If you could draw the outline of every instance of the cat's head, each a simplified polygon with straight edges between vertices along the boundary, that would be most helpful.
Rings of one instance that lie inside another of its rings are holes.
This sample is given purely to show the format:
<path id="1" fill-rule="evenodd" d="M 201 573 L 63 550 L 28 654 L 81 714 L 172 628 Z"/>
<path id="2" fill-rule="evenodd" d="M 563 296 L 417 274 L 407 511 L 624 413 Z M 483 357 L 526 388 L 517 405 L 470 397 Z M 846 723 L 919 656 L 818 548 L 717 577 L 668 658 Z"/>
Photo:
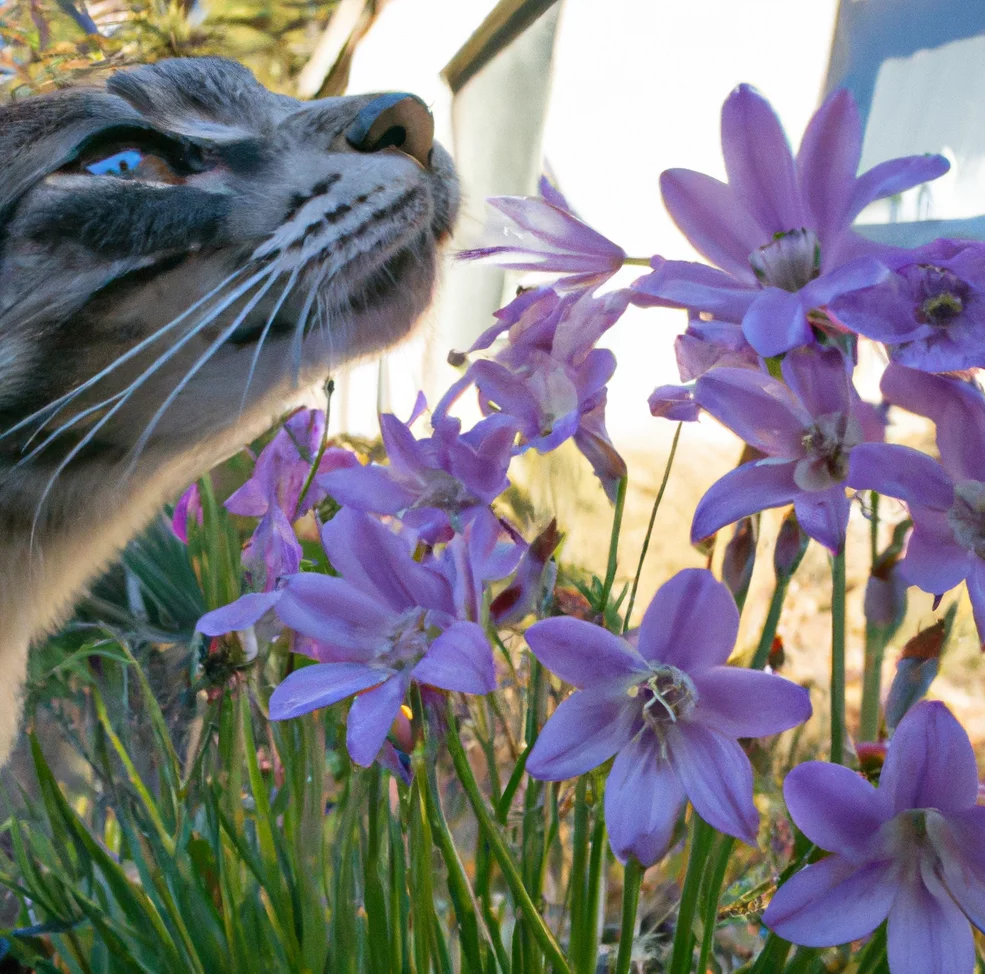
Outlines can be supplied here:
<path id="1" fill-rule="evenodd" d="M 218 429 L 235 426 L 238 416 L 281 408 L 287 390 L 313 381 L 344 361 L 379 350 L 405 335 L 431 299 L 439 243 L 450 233 L 457 206 L 457 184 L 449 155 L 432 141 L 433 121 L 425 104 L 409 94 L 352 96 L 304 103 L 267 91 L 239 64 L 216 58 L 170 60 L 113 75 L 103 89 L 76 89 L 0 108 L 0 464 L 51 470 L 63 464 L 188 449 Z"/>

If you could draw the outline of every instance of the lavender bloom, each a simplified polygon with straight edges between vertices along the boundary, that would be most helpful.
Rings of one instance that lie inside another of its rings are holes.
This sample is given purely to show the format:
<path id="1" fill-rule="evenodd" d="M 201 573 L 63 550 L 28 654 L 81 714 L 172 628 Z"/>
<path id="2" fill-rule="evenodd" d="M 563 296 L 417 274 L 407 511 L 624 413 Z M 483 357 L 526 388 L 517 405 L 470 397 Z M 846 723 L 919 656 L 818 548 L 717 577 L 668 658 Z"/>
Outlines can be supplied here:
<path id="1" fill-rule="evenodd" d="M 476 383 L 482 411 L 510 416 L 516 420 L 520 436 L 519 453 L 531 448 L 547 453 L 571 437 L 591 464 L 611 500 L 619 480 L 625 475 L 625 465 L 611 443 L 604 422 L 607 383 L 615 369 L 615 358 L 609 350 L 593 348 L 601 336 L 624 313 L 630 296 L 622 290 L 597 299 L 587 293 L 561 302 L 557 309 L 535 329 L 524 330 L 522 340 L 507 346 L 492 360 L 480 360 L 471 364 L 464 381 Z"/>
<path id="2" fill-rule="evenodd" d="M 938 240 L 911 253 L 904 264 L 885 282 L 838 298 L 829 307 L 830 314 L 850 330 L 887 344 L 891 358 L 902 365 L 931 372 L 945 372 L 985 366 L 985 343 L 981 340 L 985 327 L 985 245 L 977 242 Z"/>
<path id="3" fill-rule="evenodd" d="M 698 541 L 748 514 L 793 503 L 800 525 L 806 533 L 836 553 L 844 543 L 850 504 L 844 488 L 869 489 L 908 501 L 925 502 L 938 499 L 946 488 L 944 473 L 932 459 L 909 447 L 866 441 L 845 359 L 836 349 L 801 349 L 789 353 L 782 362 L 783 383 L 764 373 L 746 369 L 718 368 L 697 380 L 695 401 L 767 457 L 743 464 L 717 481 L 699 501 L 692 525 L 692 539 Z"/>
<path id="4" fill-rule="evenodd" d="M 268 592 L 275 589 L 279 577 L 299 572 L 303 552 L 290 520 L 275 503 L 262 518 L 253 534 L 244 547 L 241 559 L 248 587 L 254 591 Z"/>
<path id="5" fill-rule="evenodd" d="M 890 364 L 882 378 L 882 391 L 888 401 L 934 421 L 937 428 L 937 444 L 941 459 L 940 475 L 942 483 L 936 497 L 913 499 L 909 505 L 913 526 L 899 570 L 907 581 L 930 593 L 940 595 L 966 580 L 980 641 L 985 648 L 985 395 L 970 383 Z"/>
<path id="6" fill-rule="evenodd" d="M 313 483 L 299 508 L 300 496 L 323 439 L 325 416 L 321 410 L 300 409 L 289 418 L 257 459 L 252 476 L 227 499 L 224 506 L 233 514 L 262 518 L 275 503 L 292 521 L 304 515 L 327 495 Z M 319 472 L 326 472 L 340 468 L 358 466 L 358 459 L 349 451 L 337 448 L 328 448 L 319 463 Z"/>
<path id="7" fill-rule="evenodd" d="M 275 592 L 244 597 L 201 618 L 197 628 L 209 635 L 248 627 L 273 607 L 284 625 L 328 648 L 335 661 L 313 664 L 291 673 L 276 689 L 270 699 L 271 719 L 288 719 L 357 695 L 347 721 L 347 745 L 353 761 L 366 767 L 375 760 L 413 680 L 427 687 L 485 695 L 496 687 L 491 648 L 480 625 L 458 618 L 452 586 L 442 573 L 415 561 L 407 539 L 396 535 L 375 518 L 344 508 L 321 530 L 324 548 L 341 578 L 310 573 L 294 574 Z"/>
<path id="8" fill-rule="evenodd" d="M 186 545 L 188 544 L 188 519 L 193 516 L 199 526 L 203 523 L 203 514 L 199 487 L 197 482 L 192 484 L 184 491 L 175 505 L 171 522 L 171 529 L 175 536 Z"/>
<path id="9" fill-rule="evenodd" d="M 949 166 L 942 156 L 916 156 L 887 161 L 856 178 L 861 152 L 861 125 L 856 105 L 846 90 L 833 93 L 811 119 L 795 160 L 772 107 L 749 85 L 740 85 L 725 101 L 722 112 L 722 141 L 728 184 L 692 170 L 672 169 L 661 174 L 663 201 L 675 222 L 695 248 L 721 270 L 687 262 L 668 261 L 632 286 L 646 294 L 741 324 L 748 341 L 762 356 L 772 356 L 814 341 L 807 313 L 828 303 L 841 294 L 877 284 L 890 273 L 876 258 L 890 253 L 852 233 L 849 225 L 867 204 L 942 175 Z"/>
<path id="10" fill-rule="evenodd" d="M 717 829 L 755 844 L 759 817 L 753 802 L 753 769 L 736 738 L 773 735 L 803 722 L 812 714 L 808 691 L 775 675 L 724 665 L 734 647 L 739 615 L 729 591 L 706 570 L 690 569 L 678 573 L 657 592 L 643 619 L 635 649 L 628 640 L 582 620 L 565 617 L 536 622 L 525 635 L 537 659 L 578 691 L 563 702 L 544 727 L 528 759 L 527 772 L 540 779 L 559 780 L 582 774 L 616 755 L 605 789 L 605 817 L 614 854 L 624 863 L 632 854 L 644 865 L 652 865 L 667 851 L 678 816 L 688 798 L 700 816 Z"/>
<path id="11" fill-rule="evenodd" d="M 381 415 L 380 424 L 389 465 L 350 466 L 338 468 L 315 478 L 319 487 L 341 504 L 360 511 L 395 515 L 401 512 L 411 512 L 405 519 L 429 542 L 450 539 L 454 532 L 449 516 L 457 522 L 489 504 L 509 486 L 507 473 L 517 432 L 517 422 L 508 416 L 490 416 L 462 435 L 460 421 L 437 411 L 432 419 L 433 436 L 416 440 L 407 425 L 391 414 Z"/>
<path id="12" fill-rule="evenodd" d="M 784 795 L 792 818 L 809 839 L 832 854 L 798 872 L 779 889 L 763 916 L 763 922 L 780 936 L 800 945 L 821 947 L 850 942 L 868 935 L 888 916 L 888 958 L 891 974 L 973 974 L 975 955 L 971 925 L 985 930 L 985 807 L 977 806 L 978 778 L 974 752 L 965 731 L 941 702 L 920 702 L 904 717 L 890 742 L 878 789 L 846 767 L 811 761 L 794 768 L 784 781 Z"/>
<path id="13" fill-rule="evenodd" d="M 580 220 L 571 210 L 564 198 L 546 179 L 541 179 L 541 198 L 519 197 L 493 197 L 486 202 L 508 220 L 492 238 L 490 245 L 460 252 L 458 258 L 468 260 L 490 258 L 500 266 L 511 269 L 552 272 L 565 274 L 555 284 L 562 289 L 595 289 L 622 267 L 627 255 L 623 250 Z"/>

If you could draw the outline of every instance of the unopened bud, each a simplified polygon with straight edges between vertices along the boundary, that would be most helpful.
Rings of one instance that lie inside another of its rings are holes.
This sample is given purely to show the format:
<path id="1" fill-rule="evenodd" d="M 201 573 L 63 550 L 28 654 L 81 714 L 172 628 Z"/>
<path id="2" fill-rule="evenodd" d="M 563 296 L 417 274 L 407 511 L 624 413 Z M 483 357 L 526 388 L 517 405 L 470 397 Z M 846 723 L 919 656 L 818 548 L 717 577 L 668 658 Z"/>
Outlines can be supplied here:
<path id="1" fill-rule="evenodd" d="M 755 563 L 757 535 L 756 520 L 752 517 L 744 517 L 737 523 L 732 537 L 726 546 L 722 570 L 722 578 L 738 604 L 743 602 L 748 591 Z"/>
<path id="2" fill-rule="evenodd" d="M 797 570 L 806 552 L 810 539 L 800 526 L 797 520 L 795 511 L 791 509 L 784 518 L 776 543 L 774 551 L 774 569 L 778 580 L 788 580 Z"/>

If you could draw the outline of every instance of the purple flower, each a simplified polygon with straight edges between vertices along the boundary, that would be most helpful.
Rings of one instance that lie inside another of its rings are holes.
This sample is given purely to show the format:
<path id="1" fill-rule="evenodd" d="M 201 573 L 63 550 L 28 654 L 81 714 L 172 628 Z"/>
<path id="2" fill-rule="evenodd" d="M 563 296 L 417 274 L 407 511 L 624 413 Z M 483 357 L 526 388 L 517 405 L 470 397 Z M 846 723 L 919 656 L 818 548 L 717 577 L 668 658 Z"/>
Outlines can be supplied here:
<path id="1" fill-rule="evenodd" d="M 564 198 L 546 179 L 541 179 L 541 198 L 507 196 L 490 198 L 487 203 L 506 217 L 507 222 L 490 235 L 490 245 L 460 252 L 459 259 L 491 258 L 499 266 L 512 269 L 561 273 L 565 275 L 556 282 L 557 287 L 565 289 L 595 289 L 620 269 L 626 258 L 625 252 L 574 215 Z"/>
<path id="2" fill-rule="evenodd" d="M 507 473 L 517 432 L 517 422 L 510 417 L 500 415 L 488 417 L 463 435 L 459 419 L 436 412 L 432 419 L 433 436 L 416 440 L 407 425 L 391 414 L 381 415 L 380 424 L 389 465 L 350 466 L 335 469 L 316 478 L 317 484 L 340 504 L 362 511 L 383 514 L 412 513 L 404 518 L 428 541 L 448 540 L 454 532 L 449 516 L 456 521 L 471 512 L 488 505 L 509 486 Z"/>
<path id="3" fill-rule="evenodd" d="M 985 258 L 985 245 L 978 242 L 938 240 L 909 254 L 905 264 L 883 283 L 837 298 L 829 307 L 830 314 L 850 330 L 887 344 L 891 358 L 902 365 L 931 372 L 945 372 L 985 366 Z"/>
<path id="4" fill-rule="evenodd" d="M 270 700 L 271 719 L 288 719 L 357 695 L 347 721 L 347 747 L 354 762 L 367 767 L 376 757 L 403 702 L 411 680 L 438 689 L 484 694 L 496 688 L 492 650 L 480 625 L 459 619 L 452 586 L 443 573 L 415 561 L 409 542 L 372 517 L 344 508 L 322 529 L 322 541 L 331 562 L 342 578 L 309 573 L 290 575 L 276 592 L 245 596 L 230 605 L 205 615 L 197 628 L 208 636 L 249 627 L 273 607 L 281 621 L 295 632 L 314 640 L 336 661 L 313 664 L 292 672 L 275 690 Z"/>
<path id="5" fill-rule="evenodd" d="M 889 402 L 934 420 L 937 431 L 937 444 L 941 459 L 941 487 L 935 497 L 913 498 L 909 505 L 913 526 L 899 570 L 908 582 L 938 596 L 966 580 L 980 641 L 985 649 L 985 396 L 978 387 L 970 383 L 890 364 L 882 378 L 882 391 Z"/>
<path id="6" fill-rule="evenodd" d="M 326 495 L 313 483 L 299 508 L 300 496 L 320 447 L 324 433 L 324 411 L 301 408 L 288 419 L 257 459 L 252 476 L 227 499 L 224 506 L 233 514 L 262 518 L 274 503 L 293 521 L 305 514 Z M 350 451 L 330 447 L 324 453 L 319 465 L 319 472 L 325 472 L 340 468 L 358 466 L 358 460 Z"/>
<path id="7" fill-rule="evenodd" d="M 497 626 L 506 626 L 518 623 L 544 603 L 547 596 L 553 592 L 557 574 L 557 569 L 552 557 L 562 539 L 555 518 L 550 523 L 531 543 L 523 554 L 512 582 L 493 599 L 490 605 L 490 616 Z"/>
<path id="8" fill-rule="evenodd" d="M 627 640 L 582 620 L 565 617 L 536 622 L 525 635 L 537 659 L 578 691 L 563 702 L 544 727 L 528 759 L 527 772 L 540 779 L 559 780 L 580 775 L 616 755 L 605 789 L 605 817 L 614 854 L 624 863 L 630 855 L 651 866 L 667 851 L 678 816 L 688 798 L 700 816 L 718 830 L 755 844 L 759 817 L 753 802 L 752 766 L 736 739 L 776 734 L 807 720 L 812 711 L 807 690 L 774 675 L 724 665 L 734 647 L 739 615 L 729 591 L 706 570 L 690 569 L 678 573 L 659 590 L 644 615 L 635 649 Z"/>
<path id="9" fill-rule="evenodd" d="M 849 229 L 853 219 L 870 203 L 946 173 L 949 163 L 941 156 L 917 156 L 887 161 L 856 178 L 861 151 L 861 125 L 856 105 L 846 90 L 833 93 L 811 119 L 795 159 L 771 106 L 749 85 L 740 85 L 725 101 L 722 112 L 722 144 L 728 183 L 685 169 L 668 170 L 660 176 L 664 203 L 678 227 L 699 252 L 722 270 L 687 262 L 660 262 L 653 273 L 632 285 L 645 294 L 741 324 L 749 343 L 763 356 L 772 356 L 814 341 L 807 314 L 847 292 L 878 284 L 889 272 L 876 258 L 890 252 L 865 241 Z"/>
<path id="10" fill-rule="evenodd" d="M 272 592 L 281 576 L 296 573 L 300 568 L 303 551 L 291 523 L 278 505 L 273 504 L 262 518 L 253 534 L 244 547 L 241 559 L 248 587 L 254 591 Z"/>
<path id="11" fill-rule="evenodd" d="M 888 962 L 892 974 L 973 974 L 975 957 L 971 924 L 985 930 L 985 807 L 977 806 L 978 778 L 974 752 L 965 731 L 941 702 L 920 702 L 904 717 L 890 742 L 878 789 L 847 767 L 811 761 L 794 768 L 784 781 L 784 795 L 792 818 L 809 839 L 832 854 L 798 872 L 779 889 L 763 916 L 764 923 L 780 936 L 796 944 L 815 947 L 838 945 L 866 937 L 888 916 Z"/>
<path id="12" fill-rule="evenodd" d="M 188 545 L 188 519 L 193 516 L 200 527 L 203 522 L 203 513 L 199 487 L 197 482 L 190 485 L 181 495 L 174 508 L 171 524 L 172 531 L 177 538 L 185 544 Z"/>
<path id="13" fill-rule="evenodd" d="M 622 315 L 628 305 L 629 293 L 620 290 L 596 299 L 587 293 L 563 299 L 544 320 L 525 329 L 520 337 L 501 350 L 494 359 L 474 361 L 462 381 L 475 383 L 484 413 L 510 416 L 516 420 L 520 437 L 519 453 L 531 448 L 547 453 L 571 437 L 592 465 L 611 500 L 615 495 L 617 482 L 625 475 L 625 465 L 612 445 L 605 427 L 606 384 L 615 371 L 615 356 L 608 350 L 593 347 L 600 337 Z"/>
<path id="14" fill-rule="evenodd" d="M 698 541 L 749 514 L 793 503 L 800 525 L 806 533 L 836 553 L 843 545 L 851 505 L 844 488 L 871 489 L 902 500 L 924 502 L 941 498 L 947 480 L 934 460 L 908 447 L 864 441 L 864 432 L 846 361 L 837 349 L 803 348 L 785 355 L 781 368 L 785 383 L 752 369 L 716 368 L 697 381 L 694 401 L 767 457 L 743 464 L 717 481 L 699 501 L 692 526 L 692 539 Z"/>

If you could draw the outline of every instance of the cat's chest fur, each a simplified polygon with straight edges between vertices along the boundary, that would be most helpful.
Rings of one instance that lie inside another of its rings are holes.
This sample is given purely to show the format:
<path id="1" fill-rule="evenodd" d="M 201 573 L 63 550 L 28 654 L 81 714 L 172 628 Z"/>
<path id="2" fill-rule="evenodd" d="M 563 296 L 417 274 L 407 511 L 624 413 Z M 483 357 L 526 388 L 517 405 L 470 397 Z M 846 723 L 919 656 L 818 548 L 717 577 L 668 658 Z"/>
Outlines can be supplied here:
<path id="1" fill-rule="evenodd" d="M 16 734 L 28 644 L 62 619 L 85 584 L 183 486 L 262 431 L 313 383 L 347 360 L 380 351 L 404 336 L 431 300 L 438 247 L 451 230 L 457 207 L 457 183 L 448 154 L 432 142 L 433 126 L 424 103 L 407 94 L 358 96 L 303 103 L 268 92 L 243 67 L 218 58 L 172 60 L 112 76 L 105 89 L 75 90 L 0 108 L 0 156 L 5 172 L 0 195 L 0 763 Z"/>

